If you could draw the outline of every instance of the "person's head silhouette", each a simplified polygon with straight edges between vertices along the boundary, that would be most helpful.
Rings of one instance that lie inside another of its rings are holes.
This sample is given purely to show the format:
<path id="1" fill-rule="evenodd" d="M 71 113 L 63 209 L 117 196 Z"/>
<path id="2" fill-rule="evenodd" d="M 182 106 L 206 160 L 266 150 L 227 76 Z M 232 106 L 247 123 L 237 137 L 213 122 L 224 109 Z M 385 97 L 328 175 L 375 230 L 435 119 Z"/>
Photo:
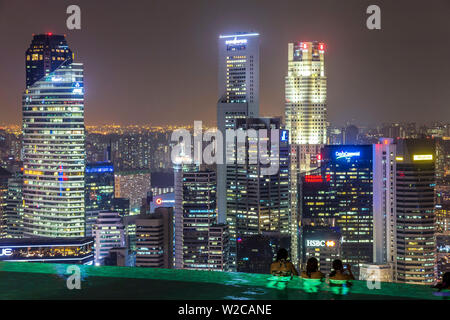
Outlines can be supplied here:
<path id="1" fill-rule="evenodd" d="M 286 261 L 288 258 L 288 251 L 284 248 L 280 248 L 277 253 L 276 261 Z"/>
<path id="2" fill-rule="evenodd" d="M 312 257 L 308 259 L 306 267 L 306 274 L 309 276 L 307 277 L 311 277 L 311 274 L 318 271 L 318 260 L 314 257 Z"/>

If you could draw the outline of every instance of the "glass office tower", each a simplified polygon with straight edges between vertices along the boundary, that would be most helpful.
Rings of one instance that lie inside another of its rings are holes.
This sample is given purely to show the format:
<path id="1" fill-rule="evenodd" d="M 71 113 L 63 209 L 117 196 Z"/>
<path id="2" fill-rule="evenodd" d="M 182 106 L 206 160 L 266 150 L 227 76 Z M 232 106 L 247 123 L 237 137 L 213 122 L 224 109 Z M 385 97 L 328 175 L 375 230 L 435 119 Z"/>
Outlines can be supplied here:
<path id="1" fill-rule="evenodd" d="M 35 36 L 26 56 L 27 64 L 27 88 L 23 96 L 23 162 L 24 166 L 23 179 L 23 220 L 25 236 L 66 237 L 84 237 L 84 217 L 85 211 L 84 200 L 85 146 L 83 64 L 72 62 L 72 55 L 63 37 L 47 34 Z M 53 65 L 52 61 L 60 61 Z"/>
<path id="2" fill-rule="evenodd" d="M 280 129 L 281 125 L 281 118 L 247 118 L 245 119 L 236 119 L 236 129 L 243 130 L 248 133 L 242 144 L 236 138 L 234 143 L 227 151 L 235 157 L 235 163 L 226 165 L 226 185 L 227 189 L 226 198 L 226 209 L 230 235 L 230 264 L 231 268 L 236 268 L 237 246 L 236 242 L 243 236 L 257 235 L 263 232 L 271 232 L 289 235 L 291 231 L 289 180 L 290 158 L 289 154 L 290 150 L 288 142 L 288 131 Z M 273 151 L 264 150 L 263 141 L 267 141 L 267 147 L 278 143 L 278 150 L 272 152 L 270 163 L 263 164 L 260 160 L 264 154 Z M 267 138 L 251 134 L 252 129 L 255 133 L 261 130 L 267 130 Z M 274 160 L 278 159 L 278 168 L 269 174 L 263 172 L 270 167 L 274 168 Z M 278 131 L 277 141 L 273 141 L 272 133 Z"/>
<path id="3" fill-rule="evenodd" d="M 373 145 L 337 145 L 335 146 L 325 146 L 322 151 L 321 167 L 311 172 L 302 175 L 301 181 L 300 192 L 302 211 L 302 225 L 335 227 L 342 236 L 341 252 L 343 261 L 358 266 L 363 263 L 371 263 L 373 258 Z"/>
<path id="4" fill-rule="evenodd" d="M 288 44 L 288 72 L 285 78 L 285 106 L 286 128 L 290 133 L 290 144 L 325 144 L 327 127 L 326 117 L 327 95 L 327 79 L 325 73 L 324 54 L 325 56 L 325 44 L 315 41 L 313 42 L 297 42 Z"/>
<path id="5" fill-rule="evenodd" d="M 435 141 L 428 139 L 406 139 L 397 141 L 395 189 L 396 235 L 396 262 L 395 275 L 396 281 L 417 284 L 431 284 L 435 281 L 436 251 L 436 239 L 435 194 L 436 179 L 435 172 L 436 167 L 435 158 Z"/>
<path id="6" fill-rule="evenodd" d="M 113 207 L 114 189 L 114 167 L 112 163 L 108 161 L 102 162 L 89 163 L 86 165 L 85 180 L 85 229 L 86 227 L 85 236 L 92 236 L 92 227 L 96 220 L 100 211 L 108 211 Z"/>
<path id="7" fill-rule="evenodd" d="M 219 98 L 217 106 L 217 125 L 225 138 L 225 130 L 234 128 L 235 124 L 235 119 L 259 116 L 259 34 L 251 32 L 236 32 L 238 33 L 220 35 L 218 43 L 219 47 L 219 63 L 218 78 Z M 217 187 L 218 221 L 225 224 L 226 218 L 226 168 L 225 164 L 217 164 Z M 223 155 L 225 155 L 225 144 L 223 144 Z"/>
<path id="8" fill-rule="evenodd" d="M 55 70 L 64 63 L 72 64 L 74 55 L 68 46 L 65 35 L 54 35 L 51 33 L 47 33 L 48 34 L 33 35 L 32 43 L 26 52 L 26 86 L 28 87 L 32 85 L 37 81 L 41 80 L 43 76 L 47 75 Z"/>
<path id="9" fill-rule="evenodd" d="M 216 193 L 216 173 L 206 168 L 193 164 L 175 165 L 175 268 L 180 269 L 203 270 L 218 270 L 225 271 L 228 267 L 228 226 L 221 224 L 217 224 Z"/>

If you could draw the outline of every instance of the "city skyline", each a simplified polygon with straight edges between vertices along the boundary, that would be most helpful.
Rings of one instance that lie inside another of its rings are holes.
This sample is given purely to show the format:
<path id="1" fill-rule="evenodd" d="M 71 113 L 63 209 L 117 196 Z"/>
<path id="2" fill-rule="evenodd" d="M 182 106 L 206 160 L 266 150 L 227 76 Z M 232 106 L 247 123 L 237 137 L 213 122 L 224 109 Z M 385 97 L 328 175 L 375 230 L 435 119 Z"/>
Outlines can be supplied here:
<path id="1" fill-rule="evenodd" d="M 448 118 L 450 112 L 446 102 L 450 97 L 445 87 L 448 82 L 446 74 L 450 66 L 446 58 L 450 52 L 450 47 L 440 40 L 445 37 L 447 21 L 436 18 L 436 13 L 445 12 L 449 5 L 443 1 L 433 1 L 433 7 L 426 9 L 413 2 L 383 4 L 382 30 L 370 31 L 365 26 L 365 3 L 349 2 L 340 5 L 323 0 L 316 4 L 285 1 L 277 7 L 266 1 L 250 1 L 240 4 L 241 11 L 229 17 L 223 17 L 218 14 L 227 8 L 224 2 L 217 2 L 216 11 L 210 11 L 203 1 L 195 1 L 189 4 L 137 3 L 129 7 L 110 0 L 105 8 L 82 1 L 78 4 L 83 8 L 82 30 L 69 32 L 65 27 L 65 5 L 50 1 L 36 5 L 18 1 L 6 7 L 0 0 L 0 33 L 7 33 L 11 49 L 0 52 L 3 72 L 0 76 L 2 123 L 20 123 L 20 98 L 25 74 L 14 72 L 23 65 L 24 51 L 31 35 L 48 32 L 65 34 L 78 59 L 82 59 L 87 68 L 86 125 L 113 123 L 122 125 L 149 123 L 157 125 L 188 125 L 201 118 L 207 125 L 214 125 L 217 100 L 217 41 L 220 34 L 245 30 L 259 32 L 261 41 L 260 114 L 264 116 L 284 116 L 284 77 L 287 71 L 287 43 L 297 41 L 323 41 L 326 45 L 328 88 L 328 119 L 332 124 L 341 125 L 348 121 L 362 125 L 402 120 L 422 122 Z M 31 23 L 23 25 L 15 23 L 18 13 Z M 190 13 L 186 19 L 182 17 L 186 10 Z M 177 58 L 181 51 L 184 59 Z M 33 17 L 37 12 L 41 13 L 38 18 Z M 169 23 L 177 20 L 180 25 Z"/>
<path id="2" fill-rule="evenodd" d="M 392 299 L 438 297 L 450 290 L 450 123 L 448 82 L 450 46 L 441 41 L 446 34 L 444 14 L 450 5 L 438 0 L 424 7 L 408 2 L 375 5 L 348 0 L 345 4 L 324 0 L 319 3 L 284 0 L 273 5 L 273 0 L 221 1 L 209 6 L 202 0 L 178 3 L 110 1 L 103 5 L 82 0 L 77 5 L 57 4 L 56 0 L 42 0 L 38 5 L 20 0 L 9 6 L 0 0 L 0 36 L 8 25 L 25 18 L 24 23 L 4 37 L 5 49 L 0 51 L 0 247 L 0 271 L 6 274 L 6 290 L 28 296 L 17 274 L 37 272 L 51 274 L 56 270 L 61 286 L 59 291 L 37 283 L 33 299 L 66 298 L 65 288 L 72 290 L 74 298 L 110 295 L 109 285 L 91 285 L 100 278 L 117 277 L 109 283 L 121 289 L 123 297 L 135 294 L 134 277 L 150 284 L 140 293 L 157 298 L 212 299 L 216 287 L 222 300 L 276 300 L 353 299 Z M 69 31 L 71 9 L 79 31 Z M 183 282 L 190 282 L 190 289 L 181 294 Z M 197 282 L 216 284 L 194 289 Z M 235 290 L 242 286 L 251 286 L 242 294 Z M 416 285 L 403 290 L 402 284 Z"/>

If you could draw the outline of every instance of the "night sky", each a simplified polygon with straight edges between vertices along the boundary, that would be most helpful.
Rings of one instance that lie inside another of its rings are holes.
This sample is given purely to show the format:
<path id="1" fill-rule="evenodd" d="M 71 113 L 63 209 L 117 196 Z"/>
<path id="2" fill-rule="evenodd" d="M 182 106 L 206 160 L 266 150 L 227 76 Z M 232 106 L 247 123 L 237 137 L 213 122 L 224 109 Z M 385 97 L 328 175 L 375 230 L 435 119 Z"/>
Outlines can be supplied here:
<path id="1" fill-rule="evenodd" d="M 86 111 L 86 124 L 193 124 L 194 119 L 215 125 L 217 94 L 217 39 L 219 34 L 238 31 L 256 31 L 260 33 L 261 45 L 260 113 L 267 116 L 284 115 L 284 78 L 287 68 L 287 42 L 322 40 L 327 46 L 325 60 L 328 79 L 328 118 L 332 124 L 341 125 L 349 121 L 359 124 L 376 124 L 393 121 L 415 121 L 419 123 L 434 120 L 450 121 L 450 0 L 411 1 L 319 0 L 312 1 L 292 0 L 192 0 L 122 1 L 0 0 L 0 124 L 21 123 L 21 96 L 25 86 L 25 54 L 34 33 L 52 32 L 66 35 L 70 47 L 75 53 L 75 61 L 85 63 Z M 82 31 L 69 31 L 66 27 L 66 7 L 71 4 L 78 4 L 82 11 Z M 370 31 L 366 27 L 366 7 L 374 3 L 381 7 L 381 30 Z"/>

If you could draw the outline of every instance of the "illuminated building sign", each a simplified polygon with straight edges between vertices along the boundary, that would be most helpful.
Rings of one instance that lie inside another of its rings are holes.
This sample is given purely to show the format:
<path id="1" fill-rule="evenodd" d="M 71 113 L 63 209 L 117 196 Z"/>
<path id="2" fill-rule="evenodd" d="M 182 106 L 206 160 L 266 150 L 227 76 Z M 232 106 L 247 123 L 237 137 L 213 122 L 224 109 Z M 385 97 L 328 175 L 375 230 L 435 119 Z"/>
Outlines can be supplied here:
<path id="1" fill-rule="evenodd" d="M 348 160 L 354 157 L 359 157 L 361 155 L 360 151 L 351 152 L 343 151 L 338 151 L 334 154 L 336 155 L 336 159 L 340 159 L 344 158 Z"/>
<path id="2" fill-rule="evenodd" d="M 426 154 L 422 155 L 413 155 L 413 160 L 416 161 L 422 161 L 433 160 L 433 155 L 431 154 Z"/>
<path id="3" fill-rule="evenodd" d="M 286 130 L 282 130 L 281 135 L 281 141 L 284 142 L 288 141 L 288 131 Z"/>
<path id="4" fill-rule="evenodd" d="M 307 239 L 306 244 L 308 247 L 334 247 L 336 244 L 336 242 L 332 240 L 308 240 Z"/>
<path id="5" fill-rule="evenodd" d="M 305 182 L 311 182 L 309 183 L 319 182 L 323 182 L 324 179 L 323 178 L 321 175 L 305 175 Z M 325 178 L 328 183 L 331 179 L 331 177 L 328 173 Z"/>
<path id="6" fill-rule="evenodd" d="M 219 39 L 220 38 L 231 38 L 244 37 L 255 36 L 259 36 L 259 34 L 257 33 L 244 33 L 242 34 L 225 35 L 220 35 Z"/>
<path id="7" fill-rule="evenodd" d="M 169 200 L 167 199 L 165 200 L 159 197 L 160 198 L 156 198 L 155 201 L 156 204 L 159 205 L 171 203 L 175 203 L 175 200 Z"/>
<path id="8" fill-rule="evenodd" d="M 12 249 L 10 248 L 4 248 L 0 249 L 0 256 L 10 256 L 14 253 L 12 253 Z"/>
<path id="9" fill-rule="evenodd" d="M 232 40 L 226 40 L 225 44 L 226 43 L 228 45 L 234 45 L 245 44 L 247 43 L 247 39 L 239 39 L 235 38 Z"/>

